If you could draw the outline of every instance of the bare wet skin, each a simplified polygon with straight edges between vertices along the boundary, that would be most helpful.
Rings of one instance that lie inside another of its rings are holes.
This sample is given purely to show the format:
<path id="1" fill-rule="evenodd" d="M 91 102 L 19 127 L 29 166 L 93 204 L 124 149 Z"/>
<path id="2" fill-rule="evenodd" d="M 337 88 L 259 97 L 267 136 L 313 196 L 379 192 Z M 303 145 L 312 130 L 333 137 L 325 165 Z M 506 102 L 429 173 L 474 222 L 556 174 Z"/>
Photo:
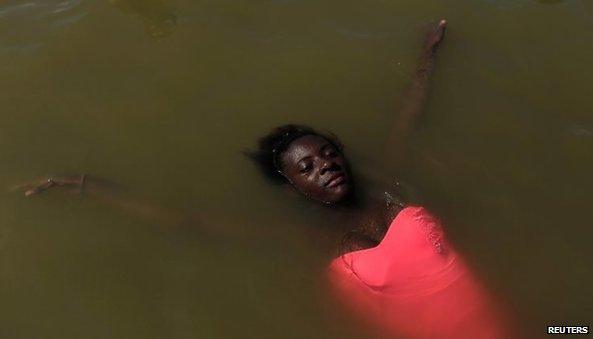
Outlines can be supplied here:
<path id="1" fill-rule="evenodd" d="M 326 2 L 280 1 L 243 3 L 224 1 L 145 2 L 146 8 L 133 1 L 81 1 L 57 8 L 17 7 L 18 1 L 0 5 L 0 100 L 4 114 L 0 131 L 0 184 L 7 189 L 0 193 L 0 338 L 250 338 L 273 337 L 324 338 L 365 337 L 349 330 L 345 319 L 332 319 L 333 310 L 322 292 L 321 271 L 328 254 L 319 250 L 324 239 L 310 237 L 311 229 L 324 229 L 332 220 L 326 213 L 269 185 L 240 153 L 271 127 L 294 121 L 337 133 L 343 142 L 354 174 L 388 187 L 398 179 L 445 220 L 450 237 L 503 297 L 515 308 L 522 323 L 542 332 L 545 325 L 591 323 L 591 230 L 593 101 L 589 93 L 593 77 L 593 13 L 589 1 L 462 1 L 448 7 L 444 2 Z M 221 240 L 188 227 L 171 227 L 165 222 L 137 218 L 94 201 L 77 190 L 52 190 L 27 198 L 9 188 L 32 179 L 87 173 L 117 182 L 147 200 L 172 209 L 204 211 L 214 223 L 239 235 Z M 443 16 L 449 20 L 446 45 L 438 59 L 427 110 L 411 140 L 410 156 L 384 165 L 389 126 L 414 72 L 426 24 Z M 246 234 L 263 226 L 283 230 L 270 238 L 253 238 Z M 166 34 L 151 35 L 151 25 Z"/>

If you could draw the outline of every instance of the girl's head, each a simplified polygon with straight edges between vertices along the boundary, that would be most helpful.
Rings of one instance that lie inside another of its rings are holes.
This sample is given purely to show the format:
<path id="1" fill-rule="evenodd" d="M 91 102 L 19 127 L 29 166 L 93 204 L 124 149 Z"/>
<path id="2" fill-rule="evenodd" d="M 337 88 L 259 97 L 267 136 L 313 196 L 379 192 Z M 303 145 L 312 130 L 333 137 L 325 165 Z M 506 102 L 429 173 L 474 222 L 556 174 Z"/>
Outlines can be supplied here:
<path id="1" fill-rule="evenodd" d="M 346 201 L 351 196 L 353 189 L 347 161 L 342 152 L 342 146 L 335 136 L 319 133 L 309 127 L 289 124 L 275 128 L 270 133 L 259 140 L 259 149 L 249 154 L 260 166 L 263 171 L 268 177 L 276 182 L 290 184 L 301 193 L 313 200 L 329 204 L 334 204 Z"/>

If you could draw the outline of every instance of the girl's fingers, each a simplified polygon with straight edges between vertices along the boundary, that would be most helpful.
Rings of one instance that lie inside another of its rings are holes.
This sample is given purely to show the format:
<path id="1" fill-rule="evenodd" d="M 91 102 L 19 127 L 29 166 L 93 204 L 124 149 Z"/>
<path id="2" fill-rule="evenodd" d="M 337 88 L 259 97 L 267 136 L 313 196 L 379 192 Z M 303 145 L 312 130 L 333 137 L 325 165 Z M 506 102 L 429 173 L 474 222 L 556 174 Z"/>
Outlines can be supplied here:
<path id="1" fill-rule="evenodd" d="M 47 179 L 37 179 L 39 180 L 30 181 L 22 183 L 9 187 L 9 191 L 11 192 L 23 190 L 27 190 L 32 189 L 32 188 L 43 184 L 47 182 Z"/>
<path id="2" fill-rule="evenodd" d="M 10 191 L 18 191 L 25 190 L 25 196 L 29 196 L 33 195 L 38 194 L 46 190 L 55 186 L 61 187 L 64 186 L 82 186 L 87 175 L 77 175 L 75 176 L 67 176 L 51 177 L 39 180 L 24 183 L 16 185 L 9 187 Z"/>

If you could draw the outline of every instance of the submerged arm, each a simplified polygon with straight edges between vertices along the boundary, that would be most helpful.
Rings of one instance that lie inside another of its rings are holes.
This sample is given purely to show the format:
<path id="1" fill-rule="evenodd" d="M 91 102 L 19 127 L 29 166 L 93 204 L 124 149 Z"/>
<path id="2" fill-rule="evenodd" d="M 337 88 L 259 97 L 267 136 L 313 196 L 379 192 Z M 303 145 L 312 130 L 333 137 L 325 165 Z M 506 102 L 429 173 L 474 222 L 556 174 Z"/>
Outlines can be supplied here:
<path id="1" fill-rule="evenodd" d="M 420 58 L 418 67 L 414 75 L 412 82 L 405 95 L 405 102 L 396 117 L 388 139 L 387 147 L 387 151 L 390 158 L 395 158 L 398 163 L 407 150 L 407 142 L 414 129 L 416 122 L 422 113 L 426 103 L 429 86 L 429 79 L 434 67 L 435 58 L 438 47 L 444 36 L 446 25 L 446 20 L 441 20 L 435 30 L 428 35 Z"/>
<path id="2" fill-rule="evenodd" d="M 67 190 L 97 201 L 133 216 L 149 221 L 179 229 L 191 229 L 203 236 L 212 236 L 221 240 L 232 239 L 259 238 L 278 234 L 276 229 L 252 225 L 255 227 L 239 227 L 235 219 L 227 217 L 226 214 L 219 214 L 214 218 L 208 218 L 197 211 L 186 211 L 182 209 L 167 208 L 142 197 L 119 185 L 109 180 L 83 174 L 59 177 L 51 177 L 34 183 L 17 186 L 13 189 L 24 189 L 27 197 L 40 194 L 47 190 L 54 189 Z"/>
<path id="3" fill-rule="evenodd" d="M 61 188 L 65 190 L 70 190 L 92 198 L 129 214 L 135 215 L 147 220 L 154 221 L 166 224 L 180 224 L 188 219 L 186 215 L 180 211 L 172 210 L 138 197 L 132 194 L 122 186 L 108 180 L 85 174 L 78 175 L 55 177 L 51 177 L 34 184 L 24 185 L 26 189 L 25 194 L 27 197 L 37 195 L 49 189 Z M 198 221 L 197 215 L 191 218 L 194 222 Z"/>

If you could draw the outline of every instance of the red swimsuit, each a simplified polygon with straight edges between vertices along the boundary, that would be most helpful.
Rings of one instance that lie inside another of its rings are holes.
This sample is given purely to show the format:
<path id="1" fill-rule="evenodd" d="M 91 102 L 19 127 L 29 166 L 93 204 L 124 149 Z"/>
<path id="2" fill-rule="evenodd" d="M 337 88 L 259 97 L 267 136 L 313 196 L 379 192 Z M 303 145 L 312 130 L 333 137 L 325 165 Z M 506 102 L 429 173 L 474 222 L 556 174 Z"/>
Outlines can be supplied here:
<path id="1" fill-rule="evenodd" d="M 510 337 L 502 317 L 502 313 L 459 255 L 446 240 L 438 220 L 422 207 L 407 207 L 396 216 L 384 238 L 378 246 L 345 254 L 333 260 L 329 268 L 330 280 L 340 300 L 359 316 L 372 323 L 385 335 L 417 339 L 421 338 L 474 339 L 505 339 Z"/>

